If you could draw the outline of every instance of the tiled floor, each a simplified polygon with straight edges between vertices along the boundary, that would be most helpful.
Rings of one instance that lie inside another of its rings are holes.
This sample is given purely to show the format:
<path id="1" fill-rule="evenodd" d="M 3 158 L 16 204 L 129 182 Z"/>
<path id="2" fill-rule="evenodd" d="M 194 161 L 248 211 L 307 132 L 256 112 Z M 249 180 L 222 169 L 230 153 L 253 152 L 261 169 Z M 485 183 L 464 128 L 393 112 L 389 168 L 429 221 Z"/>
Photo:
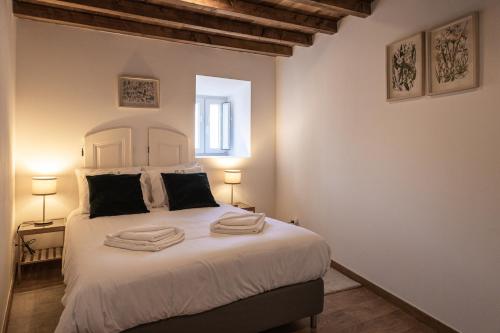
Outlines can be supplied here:
<path id="1" fill-rule="evenodd" d="M 429 333 L 433 331 L 397 307 L 363 287 L 325 296 L 325 310 L 319 317 L 318 328 L 315 332 L 309 328 L 309 318 L 305 319 L 280 327 L 266 331 L 266 333 L 307 333 L 311 332 L 324 333 L 340 333 L 344 332 L 375 333 L 381 332 L 396 333 Z M 53 332 L 63 308 L 60 301 L 64 291 L 64 286 L 61 279 L 59 263 L 28 266 L 24 272 L 23 281 L 16 285 L 7 333 L 49 333 Z"/>
<path id="2" fill-rule="evenodd" d="M 64 293 L 64 285 L 60 284 L 59 285 L 46 287 L 41 289 L 16 293 L 14 297 L 9 324 L 8 332 L 25 333 L 31 332 L 44 333 L 52 333 L 57 325 L 59 316 L 63 309 L 61 302 L 61 298 Z"/>
<path id="3" fill-rule="evenodd" d="M 415 333 L 430 333 L 434 331 L 400 309 L 392 304 L 363 287 L 334 294 L 326 295 L 325 300 L 324 312 L 319 316 L 317 331 L 314 331 L 309 328 L 309 320 L 305 319 L 277 328 L 268 331 L 265 333 L 307 333 L 311 332 L 322 333 Z"/>
<path id="4" fill-rule="evenodd" d="M 64 286 L 60 272 L 60 262 L 49 263 L 27 266 L 23 268 L 23 280 L 16 283 L 7 332 L 26 333 L 52 333 L 58 322 L 59 316 L 63 309 L 61 302 L 61 298 L 64 293 Z"/>

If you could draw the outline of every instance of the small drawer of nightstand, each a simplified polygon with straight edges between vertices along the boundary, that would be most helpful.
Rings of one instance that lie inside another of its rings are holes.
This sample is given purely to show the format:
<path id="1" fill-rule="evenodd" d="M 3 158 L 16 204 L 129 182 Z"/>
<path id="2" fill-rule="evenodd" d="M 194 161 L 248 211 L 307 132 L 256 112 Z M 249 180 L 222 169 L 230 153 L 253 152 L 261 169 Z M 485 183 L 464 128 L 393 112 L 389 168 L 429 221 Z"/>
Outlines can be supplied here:
<path id="1" fill-rule="evenodd" d="M 248 211 L 255 213 L 256 210 L 254 206 L 249 205 L 245 203 L 239 202 L 238 202 L 233 205 L 233 206 Z"/>
<path id="2" fill-rule="evenodd" d="M 24 246 L 24 236 L 59 232 L 63 232 L 63 244 L 64 242 L 65 221 L 64 217 L 59 219 L 54 219 L 52 224 L 41 226 L 36 226 L 34 222 L 23 222 L 20 226 L 17 232 L 18 243 L 17 260 L 17 277 L 20 281 L 22 277 L 22 273 L 21 266 L 57 260 L 62 260 L 63 246 L 44 248 L 34 250 L 34 253 L 30 253 Z"/>

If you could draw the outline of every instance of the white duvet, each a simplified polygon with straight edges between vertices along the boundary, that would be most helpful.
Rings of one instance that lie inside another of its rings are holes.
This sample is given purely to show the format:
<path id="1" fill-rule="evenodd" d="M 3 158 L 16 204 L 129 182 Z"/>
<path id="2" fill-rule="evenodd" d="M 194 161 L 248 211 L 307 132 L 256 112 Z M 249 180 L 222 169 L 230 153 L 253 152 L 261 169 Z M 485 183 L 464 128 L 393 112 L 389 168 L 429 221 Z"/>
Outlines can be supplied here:
<path id="1" fill-rule="evenodd" d="M 226 205 L 216 208 L 203 208 L 169 212 L 164 208 L 154 209 L 150 214 L 143 214 L 89 219 L 87 214 L 71 214 L 67 223 L 63 269 L 66 288 L 63 303 L 65 307 L 55 333 L 86 332 L 119 332 L 138 325 L 170 317 L 198 313 L 283 286 L 309 281 L 323 276 L 328 269 L 330 261 L 329 247 L 320 236 L 303 228 L 268 218 L 264 231 L 260 234 L 246 235 L 227 235 L 211 234 L 209 225 L 225 212 L 242 210 Z M 128 228 L 145 224 L 171 225 L 185 230 L 185 241 L 159 252 L 138 252 L 103 246 L 104 236 Z"/>

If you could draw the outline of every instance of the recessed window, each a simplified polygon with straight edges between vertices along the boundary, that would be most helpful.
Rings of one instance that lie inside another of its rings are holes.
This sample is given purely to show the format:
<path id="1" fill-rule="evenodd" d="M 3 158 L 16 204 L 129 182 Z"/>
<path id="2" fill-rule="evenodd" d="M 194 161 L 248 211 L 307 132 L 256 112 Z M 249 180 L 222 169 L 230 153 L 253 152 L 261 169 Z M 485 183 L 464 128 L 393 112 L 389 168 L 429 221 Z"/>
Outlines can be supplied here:
<path id="1" fill-rule="evenodd" d="M 213 155 L 227 155 L 232 148 L 231 141 L 231 134 L 232 130 L 231 121 L 231 105 L 227 97 L 217 96 L 202 96 L 198 95 L 196 99 L 195 112 L 195 144 L 196 154 L 202 155 L 206 154 Z"/>
<path id="2" fill-rule="evenodd" d="M 197 157 L 224 156 L 249 157 L 250 153 L 251 85 L 250 81 L 245 81 L 203 76 L 197 76 L 196 81 L 195 122 L 195 151 Z"/>

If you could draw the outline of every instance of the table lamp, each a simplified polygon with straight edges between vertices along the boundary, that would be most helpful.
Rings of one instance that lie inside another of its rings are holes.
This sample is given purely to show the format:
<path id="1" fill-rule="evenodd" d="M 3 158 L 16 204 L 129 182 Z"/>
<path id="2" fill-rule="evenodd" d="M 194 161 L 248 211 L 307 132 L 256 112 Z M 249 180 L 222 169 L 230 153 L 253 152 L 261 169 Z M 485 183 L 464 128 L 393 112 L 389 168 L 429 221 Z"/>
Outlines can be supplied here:
<path id="1" fill-rule="evenodd" d="M 32 194 L 38 196 L 43 196 L 43 221 L 35 222 L 35 226 L 44 226 L 49 225 L 53 223 L 53 221 L 46 221 L 45 210 L 45 197 L 48 195 L 52 195 L 56 194 L 57 186 L 57 177 L 32 177 Z"/>
<path id="2" fill-rule="evenodd" d="M 225 175 L 224 179 L 224 183 L 232 185 L 231 186 L 231 205 L 233 205 L 234 204 L 233 199 L 233 188 L 235 184 L 240 184 L 241 182 L 241 170 L 224 170 Z"/>

